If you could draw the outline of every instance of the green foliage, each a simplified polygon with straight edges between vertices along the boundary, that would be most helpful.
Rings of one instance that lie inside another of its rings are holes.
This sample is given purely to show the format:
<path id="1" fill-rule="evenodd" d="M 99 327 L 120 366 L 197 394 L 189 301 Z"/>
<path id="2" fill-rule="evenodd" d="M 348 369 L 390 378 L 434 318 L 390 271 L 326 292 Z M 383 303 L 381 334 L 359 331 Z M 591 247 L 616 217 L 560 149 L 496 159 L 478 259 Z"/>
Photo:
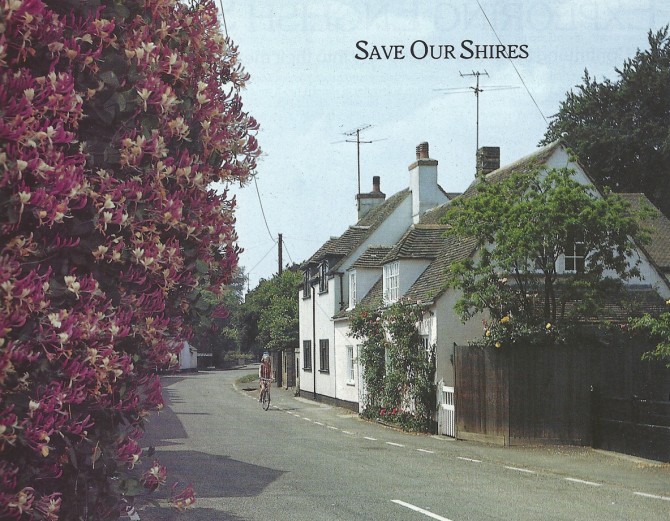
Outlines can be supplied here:
<path id="1" fill-rule="evenodd" d="M 642 192 L 666 215 L 670 215 L 670 184 L 667 177 L 670 170 L 670 141 L 667 136 L 670 125 L 670 39 L 667 26 L 654 33 L 648 33 L 649 48 L 637 51 L 634 57 L 626 60 L 621 69 L 616 69 L 617 79 L 598 82 L 585 71 L 582 84 L 566 94 L 558 113 L 551 122 L 542 143 L 548 143 L 563 137 L 578 155 L 591 176 L 600 184 L 618 192 Z"/>
<path id="2" fill-rule="evenodd" d="M 239 350 L 243 352 L 269 350 L 279 350 L 295 348 L 299 344 L 298 325 L 298 302 L 296 294 L 302 278 L 296 265 L 269 279 L 260 281 L 259 285 L 247 294 L 245 302 L 240 305 L 232 319 L 232 323 L 227 329 L 228 334 L 235 336 Z"/>
<path id="3" fill-rule="evenodd" d="M 670 312 L 667 311 L 656 317 L 646 314 L 641 317 L 629 319 L 631 329 L 645 333 L 656 345 L 655 349 L 645 354 L 643 358 L 648 360 L 657 359 L 666 361 L 668 367 L 670 367 Z M 670 306 L 670 299 L 665 303 Z"/>
<path id="4" fill-rule="evenodd" d="M 490 319 L 484 325 L 483 343 L 497 347 L 519 341 L 557 341 L 569 335 L 575 323 L 583 318 L 597 316 L 600 307 L 617 295 L 623 280 L 638 274 L 633 238 L 643 241 L 645 236 L 628 204 L 615 194 L 606 192 L 599 196 L 592 187 L 583 185 L 574 179 L 573 172 L 565 168 L 548 170 L 538 165 L 523 172 L 518 172 L 499 182 L 482 180 L 474 196 L 456 199 L 443 220 L 450 225 L 449 234 L 465 239 L 474 239 L 479 247 L 476 257 L 452 264 L 449 268 L 450 285 L 463 291 L 455 309 L 464 321 L 485 312 Z M 557 270 L 559 258 L 574 247 L 576 238 L 586 259 L 583 268 L 571 276 L 560 275 Z M 619 279 L 605 278 L 605 272 L 610 270 L 617 274 Z"/>
<path id="5" fill-rule="evenodd" d="M 351 330 L 354 337 L 362 340 L 360 357 L 367 394 L 363 415 L 369 418 L 377 418 L 394 423 L 407 430 L 427 432 L 431 430 L 436 404 L 436 390 L 434 382 L 435 364 L 434 345 L 425 350 L 417 325 L 425 316 L 427 307 L 400 301 L 383 310 L 377 311 L 356 308 L 351 321 Z"/>

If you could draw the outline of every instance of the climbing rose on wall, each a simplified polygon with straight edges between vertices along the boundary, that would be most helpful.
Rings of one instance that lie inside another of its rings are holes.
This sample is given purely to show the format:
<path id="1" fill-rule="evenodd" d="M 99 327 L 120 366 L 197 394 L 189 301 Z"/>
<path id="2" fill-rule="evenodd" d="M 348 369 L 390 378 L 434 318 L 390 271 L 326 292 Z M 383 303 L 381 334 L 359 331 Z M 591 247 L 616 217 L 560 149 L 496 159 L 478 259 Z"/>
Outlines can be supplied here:
<path id="1" fill-rule="evenodd" d="M 248 77 L 238 64 L 237 48 L 219 30 L 215 5 L 211 0 L 180 2 L 173 0 L 0 0 L 0 305 L 0 519 L 112 519 L 118 517 L 120 495 L 138 485 L 131 472 L 142 456 L 139 440 L 147 412 L 163 405 L 156 370 L 172 367 L 195 314 L 202 311 L 195 288 L 203 285 L 217 290 L 227 283 L 237 263 L 234 200 L 209 188 L 213 181 L 244 184 L 254 169 L 259 150 L 254 135 L 258 124 L 243 110 L 240 91 Z M 165 481 L 164 469 L 157 461 L 142 481 L 151 490 Z"/>

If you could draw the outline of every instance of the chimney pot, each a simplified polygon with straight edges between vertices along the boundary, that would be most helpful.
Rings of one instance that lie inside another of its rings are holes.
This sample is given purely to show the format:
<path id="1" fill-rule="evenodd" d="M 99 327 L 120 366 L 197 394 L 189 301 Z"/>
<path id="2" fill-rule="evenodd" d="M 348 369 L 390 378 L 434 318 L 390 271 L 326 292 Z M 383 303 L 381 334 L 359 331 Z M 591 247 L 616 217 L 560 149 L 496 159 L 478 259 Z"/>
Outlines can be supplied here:
<path id="1" fill-rule="evenodd" d="M 381 192 L 380 185 L 380 176 L 373 176 L 373 192 L 377 193 Z"/>
<path id="2" fill-rule="evenodd" d="M 428 142 L 423 142 L 416 146 L 416 158 L 417 160 L 422 159 L 428 159 L 429 157 L 429 146 Z"/>

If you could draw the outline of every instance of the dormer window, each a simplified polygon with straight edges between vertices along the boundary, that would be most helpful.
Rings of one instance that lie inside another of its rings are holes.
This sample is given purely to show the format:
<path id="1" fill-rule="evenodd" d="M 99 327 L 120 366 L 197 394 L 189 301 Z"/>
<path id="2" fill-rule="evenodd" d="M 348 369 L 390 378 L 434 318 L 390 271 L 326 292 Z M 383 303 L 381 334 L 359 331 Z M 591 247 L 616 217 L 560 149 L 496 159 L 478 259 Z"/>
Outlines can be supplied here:
<path id="1" fill-rule="evenodd" d="M 384 304 L 390 304 L 398 301 L 399 297 L 399 261 L 394 261 L 383 266 L 383 284 Z"/>
<path id="2" fill-rule="evenodd" d="M 328 261 L 324 260 L 320 265 L 319 286 L 319 292 L 324 293 L 328 291 L 328 282 L 327 278 L 328 272 Z"/>
<path id="3" fill-rule="evenodd" d="M 349 274 L 349 309 L 353 309 L 357 304 L 356 281 L 356 272 L 354 271 Z"/>

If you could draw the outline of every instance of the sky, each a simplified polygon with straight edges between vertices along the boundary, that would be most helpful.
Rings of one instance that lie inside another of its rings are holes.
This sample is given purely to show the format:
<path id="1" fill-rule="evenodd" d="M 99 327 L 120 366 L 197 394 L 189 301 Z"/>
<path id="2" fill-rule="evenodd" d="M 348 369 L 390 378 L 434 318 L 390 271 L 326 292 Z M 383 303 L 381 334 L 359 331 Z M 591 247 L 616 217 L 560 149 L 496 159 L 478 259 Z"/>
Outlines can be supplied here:
<path id="1" fill-rule="evenodd" d="M 415 146 L 427 140 L 431 158 L 438 160 L 438 182 L 446 192 L 463 192 L 474 179 L 477 135 L 476 73 L 479 73 L 479 146 L 500 146 L 502 166 L 534 151 L 569 90 L 581 84 L 585 69 L 598 81 L 617 78 L 615 69 L 639 50 L 648 48 L 648 31 L 656 31 L 670 22 L 670 3 L 665 0 L 439 0 L 376 1 L 360 0 L 216 0 L 223 10 L 227 32 L 239 50 L 239 59 L 251 78 L 242 94 L 245 109 L 262 125 L 257 135 L 262 151 L 254 181 L 242 187 L 229 187 L 237 199 L 236 226 L 242 253 L 239 259 L 248 276 L 248 288 L 253 289 L 262 278 L 269 279 L 278 272 L 277 235 L 283 234 L 283 265 L 304 262 L 331 236 L 338 236 L 357 221 L 355 196 L 358 190 L 357 147 L 349 133 L 362 127 L 360 151 L 360 181 L 363 194 L 372 190 L 372 176 L 381 176 L 381 190 L 389 197 L 409 185 L 408 165 L 415 161 Z M 496 56 L 487 45 L 504 45 L 504 53 Z"/>

